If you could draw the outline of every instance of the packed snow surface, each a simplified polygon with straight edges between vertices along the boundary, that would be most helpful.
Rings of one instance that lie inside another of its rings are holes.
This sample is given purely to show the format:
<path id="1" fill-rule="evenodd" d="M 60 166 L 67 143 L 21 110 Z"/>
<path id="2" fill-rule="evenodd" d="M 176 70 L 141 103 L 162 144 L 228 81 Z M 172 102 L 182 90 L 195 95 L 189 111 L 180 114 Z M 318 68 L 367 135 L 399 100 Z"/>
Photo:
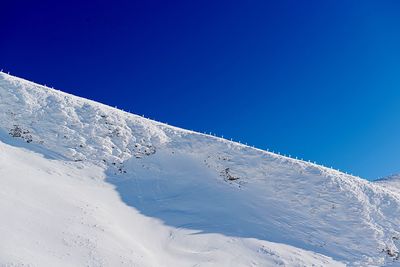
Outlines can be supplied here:
<path id="1" fill-rule="evenodd" d="M 376 182 L 371 182 L 307 162 L 291 159 L 222 139 L 177 128 L 153 121 L 94 102 L 45 87 L 0 72 L 0 266 L 258 266 L 400 266 L 400 178 L 394 177 Z"/>

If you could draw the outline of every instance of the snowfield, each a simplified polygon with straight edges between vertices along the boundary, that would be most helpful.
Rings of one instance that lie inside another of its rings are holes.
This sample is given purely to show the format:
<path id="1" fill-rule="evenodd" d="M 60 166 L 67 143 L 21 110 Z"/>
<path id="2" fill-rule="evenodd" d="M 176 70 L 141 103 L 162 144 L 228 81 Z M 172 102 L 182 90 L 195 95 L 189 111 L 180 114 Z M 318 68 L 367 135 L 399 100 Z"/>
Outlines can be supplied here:
<path id="1" fill-rule="evenodd" d="M 371 182 L 310 163 L 288 158 L 219 138 L 177 128 L 153 121 L 94 102 L 45 87 L 0 72 L 0 266 L 257 266 L 400 266 L 400 178 L 396 176 L 383 180 Z"/>

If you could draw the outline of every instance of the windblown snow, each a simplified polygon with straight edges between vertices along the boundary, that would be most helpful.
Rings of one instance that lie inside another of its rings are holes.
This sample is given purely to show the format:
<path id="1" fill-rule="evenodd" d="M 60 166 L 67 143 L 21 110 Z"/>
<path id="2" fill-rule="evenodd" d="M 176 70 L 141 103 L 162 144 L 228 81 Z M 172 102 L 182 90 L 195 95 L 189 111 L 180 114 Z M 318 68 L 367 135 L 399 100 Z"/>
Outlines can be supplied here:
<path id="1" fill-rule="evenodd" d="M 395 177 L 377 182 L 371 182 L 313 164 L 288 158 L 219 138 L 177 128 L 153 121 L 94 102 L 45 87 L 0 72 L 0 266 L 240 266 L 400 266 L 400 179 Z"/>

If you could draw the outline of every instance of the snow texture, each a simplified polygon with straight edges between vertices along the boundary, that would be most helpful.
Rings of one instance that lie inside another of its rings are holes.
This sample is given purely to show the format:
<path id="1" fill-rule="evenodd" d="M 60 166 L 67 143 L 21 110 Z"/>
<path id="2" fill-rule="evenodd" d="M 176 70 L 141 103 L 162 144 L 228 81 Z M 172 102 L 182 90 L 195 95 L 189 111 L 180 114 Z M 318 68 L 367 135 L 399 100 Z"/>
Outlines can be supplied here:
<path id="1" fill-rule="evenodd" d="M 281 156 L 219 138 L 173 127 L 5 74 L 0 72 L 0 266 L 338 266 L 400 266 L 400 177 L 394 177 L 375 182 L 371 182 L 314 164 Z"/>

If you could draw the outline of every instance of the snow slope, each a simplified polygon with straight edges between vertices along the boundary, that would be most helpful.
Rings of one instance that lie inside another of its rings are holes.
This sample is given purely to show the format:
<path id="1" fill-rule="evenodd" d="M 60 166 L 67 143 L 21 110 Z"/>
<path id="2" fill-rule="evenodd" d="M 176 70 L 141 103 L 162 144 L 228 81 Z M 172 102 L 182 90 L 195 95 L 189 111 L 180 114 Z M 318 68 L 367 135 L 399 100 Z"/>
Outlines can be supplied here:
<path id="1" fill-rule="evenodd" d="M 392 183 L 370 182 L 313 164 L 280 156 L 215 137 L 184 130 L 149 120 L 91 101 L 63 93 L 0 72 L 0 266 L 346 266 L 400 266 L 398 252 L 400 248 L 400 193 Z"/>
<path id="2" fill-rule="evenodd" d="M 396 193 L 400 194 L 400 174 L 395 174 L 397 175 L 393 175 L 376 181 L 374 182 L 382 186 L 395 193 Z"/>

